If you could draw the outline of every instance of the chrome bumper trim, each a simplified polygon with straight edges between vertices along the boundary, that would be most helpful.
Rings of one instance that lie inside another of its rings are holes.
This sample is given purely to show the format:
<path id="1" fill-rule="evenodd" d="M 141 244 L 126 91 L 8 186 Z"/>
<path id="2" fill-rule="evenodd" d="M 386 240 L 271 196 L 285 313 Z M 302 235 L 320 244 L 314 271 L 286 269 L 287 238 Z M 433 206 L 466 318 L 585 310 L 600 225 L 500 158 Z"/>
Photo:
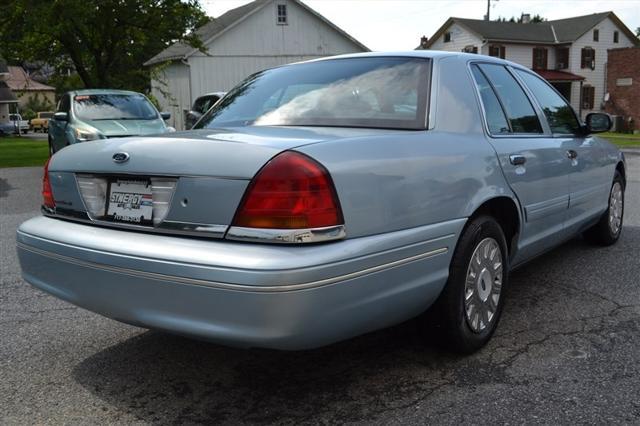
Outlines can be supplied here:
<path id="1" fill-rule="evenodd" d="M 227 232 L 225 239 L 231 240 L 264 243 L 283 243 L 287 244 L 294 243 L 315 243 L 336 240 L 345 238 L 346 233 L 344 224 L 330 227 L 307 229 L 276 229 L 254 228 L 231 226 Z"/>
<path id="2" fill-rule="evenodd" d="M 138 231 L 147 233 L 166 234 L 178 236 L 191 236 L 215 238 L 222 239 L 229 225 L 207 224 L 191 223 L 187 222 L 163 221 L 159 226 L 145 226 L 119 222 L 114 222 L 96 219 L 92 219 L 86 213 L 82 216 L 73 216 L 62 212 L 58 209 L 54 211 L 43 207 L 42 212 L 44 216 L 56 219 L 66 220 L 91 225 L 110 228 L 118 230 L 127 230 Z"/>
<path id="3" fill-rule="evenodd" d="M 266 293 L 285 292 L 310 289 L 325 286 L 379 272 L 388 269 L 447 253 L 449 247 L 443 247 L 419 254 L 350 273 L 311 282 L 278 286 L 255 286 L 211 281 L 136 270 L 128 268 L 106 265 L 99 263 L 82 260 L 72 257 L 58 254 L 33 247 L 24 243 L 18 242 L 17 247 L 22 250 L 64 262 L 100 270 L 142 278 L 173 282 L 182 284 L 202 286 L 213 288 L 238 291 Z M 22 233 L 30 237 L 56 244 L 57 242 Z M 453 234 L 443 236 L 429 241 L 435 241 L 451 237 Z"/>

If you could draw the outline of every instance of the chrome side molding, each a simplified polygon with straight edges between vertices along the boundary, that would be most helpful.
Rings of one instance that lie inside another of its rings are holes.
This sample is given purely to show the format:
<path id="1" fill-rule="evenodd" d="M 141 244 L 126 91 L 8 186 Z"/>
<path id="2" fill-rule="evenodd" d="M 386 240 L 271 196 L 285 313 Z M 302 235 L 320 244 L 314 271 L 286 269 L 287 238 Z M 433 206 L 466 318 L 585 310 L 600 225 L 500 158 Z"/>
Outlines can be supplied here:
<path id="1" fill-rule="evenodd" d="M 226 234 L 225 239 L 239 241 L 245 241 L 267 243 L 283 243 L 287 244 L 314 243 L 336 240 L 345 238 L 346 234 L 345 225 L 338 225 L 329 227 L 309 229 L 265 229 L 230 226 Z"/>

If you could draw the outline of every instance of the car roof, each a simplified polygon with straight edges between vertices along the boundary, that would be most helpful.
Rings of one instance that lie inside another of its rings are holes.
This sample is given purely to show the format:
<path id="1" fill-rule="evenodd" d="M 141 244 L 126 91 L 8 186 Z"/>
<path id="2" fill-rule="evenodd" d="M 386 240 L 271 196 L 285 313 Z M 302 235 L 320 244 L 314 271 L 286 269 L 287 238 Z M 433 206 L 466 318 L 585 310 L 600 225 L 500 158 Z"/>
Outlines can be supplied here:
<path id="1" fill-rule="evenodd" d="M 197 100 L 204 97 L 213 96 L 221 97 L 225 95 L 227 93 L 225 92 L 211 92 L 198 96 Z"/>
<path id="2" fill-rule="evenodd" d="M 499 58 L 484 55 L 469 53 L 444 51 L 430 50 L 412 50 L 410 51 L 369 52 L 346 54 L 315 59 L 297 63 L 304 63 L 324 61 L 338 59 L 376 57 L 398 57 L 421 58 L 437 59 L 448 58 L 456 58 L 464 62 L 472 60 L 486 62 L 493 62 L 505 65 L 509 65 L 515 68 L 527 69 L 519 64 Z"/>
<path id="3" fill-rule="evenodd" d="M 90 95 L 109 94 L 132 95 L 144 95 L 140 93 L 132 91 L 112 89 L 80 89 L 82 90 L 69 91 L 68 94 L 77 95 Z"/>

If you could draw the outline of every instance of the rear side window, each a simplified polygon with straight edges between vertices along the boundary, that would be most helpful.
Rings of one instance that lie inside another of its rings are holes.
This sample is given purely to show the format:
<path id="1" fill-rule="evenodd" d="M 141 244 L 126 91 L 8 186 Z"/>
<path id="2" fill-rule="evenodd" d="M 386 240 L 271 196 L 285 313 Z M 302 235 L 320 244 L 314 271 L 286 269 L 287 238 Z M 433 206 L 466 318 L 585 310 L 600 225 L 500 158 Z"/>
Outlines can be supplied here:
<path id="1" fill-rule="evenodd" d="M 580 125 L 572 109 L 565 100 L 540 78 L 528 72 L 520 70 L 515 71 L 529 88 L 542 108 L 552 132 L 556 134 L 574 134 L 578 132 Z"/>
<path id="2" fill-rule="evenodd" d="M 542 128 L 534 109 L 526 94 L 514 78 L 504 66 L 491 64 L 480 64 L 479 67 L 484 75 L 493 87 L 507 116 L 512 133 L 537 134 L 542 133 Z"/>
<path id="3" fill-rule="evenodd" d="M 502 108 L 495 93 L 482 73 L 475 64 L 472 67 L 472 72 L 481 97 L 490 134 L 501 134 L 510 132 L 509 125 L 505 116 Z"/>

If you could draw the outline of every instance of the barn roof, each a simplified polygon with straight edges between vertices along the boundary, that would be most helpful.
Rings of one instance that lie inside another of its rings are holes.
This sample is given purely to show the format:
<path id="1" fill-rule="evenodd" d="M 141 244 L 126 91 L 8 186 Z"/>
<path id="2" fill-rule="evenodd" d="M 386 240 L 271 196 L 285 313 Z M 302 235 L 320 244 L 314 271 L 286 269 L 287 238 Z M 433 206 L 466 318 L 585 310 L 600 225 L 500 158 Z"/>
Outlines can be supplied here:
<path id="1" fill-rule="evenodd" d="M 575 41 L 607 17 L 617 24 L 631 40 L 636 40 L 635 36 L 612 11 L 594 14 L 537 23 L 522 23 L 480 20 L 451 17 L 427 42 L 424 47 L 418 47 L 428 49 L 448 28 L 453 23 L 457 23 L 484 40 L 514 42 L 525 42 L 547 44 L 567 43 Z"/>
<path id="2" fill-rule="evenodd" d="M 247 4 L 230 10 L 197 29 L 195 33 L 202 42 L 206 44 L 213 39 L 229 28 L 237 24 L 250 15 L 272 2 L 272 0 L 255 0 Z M 168 61 L 183 59 L 189 56 L 198 50 L 186 43 L 180 42 L 176 42 L 159 53 L 144 63 L 147 66 Z M 311 13 L 323 21 L 335 30 L 365 51 L 370 50 L 344 31 L 315 11 L 298 0 L 292 0 L 298 5 Z"/>

